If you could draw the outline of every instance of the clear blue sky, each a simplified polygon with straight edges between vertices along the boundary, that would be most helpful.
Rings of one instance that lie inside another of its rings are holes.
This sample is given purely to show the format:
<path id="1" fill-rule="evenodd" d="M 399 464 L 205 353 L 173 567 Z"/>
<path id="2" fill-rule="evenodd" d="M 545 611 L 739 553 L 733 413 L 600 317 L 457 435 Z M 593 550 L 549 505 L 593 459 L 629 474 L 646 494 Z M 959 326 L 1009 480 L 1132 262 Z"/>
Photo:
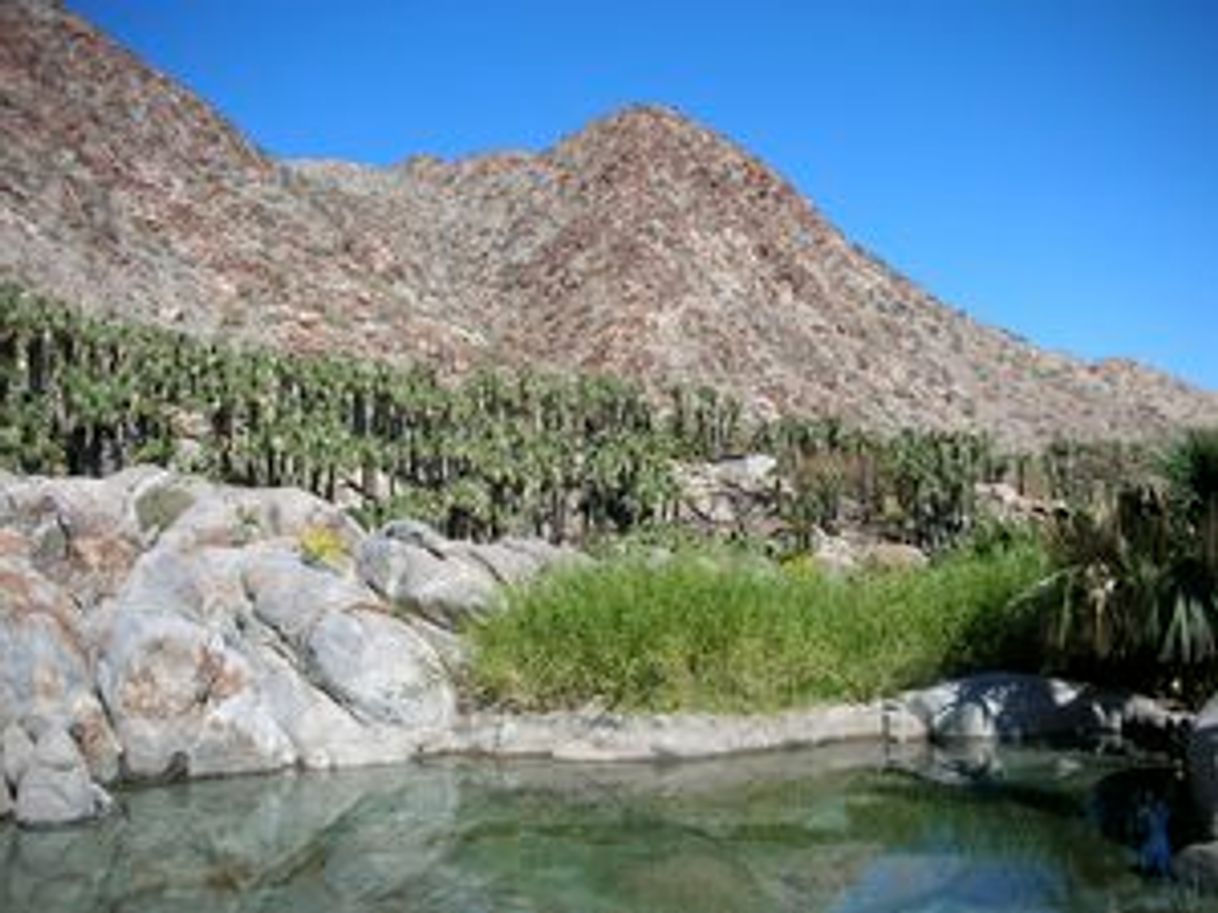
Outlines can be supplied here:
<path id="1" fill-rule="evenodd" d="M 439 2 L 435 0 L 68 0 L 68 4 L 213 103 L 271 153 L 389 163 L 419 152 L 451 157 L 500 148 L 540 149 L 614 108 L 636 101 L 668 103 L 735 139 L 786 175 L 850 235 L 952 305 L 1046 345 L 1089 357 L 1132 355 L 1218 391 L 1218 0 L 755 0 L 679 2 Z"/>

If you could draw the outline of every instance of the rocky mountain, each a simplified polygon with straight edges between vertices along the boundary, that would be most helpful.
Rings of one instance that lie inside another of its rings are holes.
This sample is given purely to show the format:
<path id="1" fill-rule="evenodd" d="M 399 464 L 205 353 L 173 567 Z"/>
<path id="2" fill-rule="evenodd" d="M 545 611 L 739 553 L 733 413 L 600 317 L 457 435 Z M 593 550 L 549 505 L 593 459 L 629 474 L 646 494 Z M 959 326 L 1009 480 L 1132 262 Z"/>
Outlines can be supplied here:
<path id="1" fill-rule="evenodd" d="M 46 0 L 0 0 L 0 278 L 14 279 L 97 311 L 299 350 L 341 350 L 397 359 L 425 358 L 454 373 L 483 362 L 613 372 L 641 379 L 657 391 L 675 381 L 711 385 L 741 397 L 755 413 L 831 413 L 874 427 L 985 428 L 1011 443 L 1041 442 L 1055 435 L 1145 437 L 1182 424 L 1218 422 L 1218 397 L 1133 362 L 1089 363 L 1042 349 L 951 309 L 849 241 L 782 177 L 723 137 L 667 109 L 638 106 L 600 120 L 543 152 L 495 154 L 451 162 L 418 156 L 388 169 L 325 161 L 278 162 L 257 149 L 215 111 L 79 19 Z"/>

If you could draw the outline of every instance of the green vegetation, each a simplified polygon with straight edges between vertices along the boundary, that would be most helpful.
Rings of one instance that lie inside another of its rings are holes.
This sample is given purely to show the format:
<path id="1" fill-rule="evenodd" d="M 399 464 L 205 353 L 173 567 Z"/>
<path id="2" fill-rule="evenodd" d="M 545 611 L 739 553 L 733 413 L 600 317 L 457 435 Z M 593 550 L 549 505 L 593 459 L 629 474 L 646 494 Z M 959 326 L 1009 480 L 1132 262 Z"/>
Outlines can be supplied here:
<path id="1" fill-rule="evenodd" d="M 307 564 L 318 567 L 340 568 L 350 557 L 347 545 L 336 531 L 326 526 L 313 526 L 304 530 L 299 537 L 298 546 L 302 560 Z"/>
<path id="2" fill-rule="evenodd" d="M 1189 700 L 1200 699 L 1218 683 L 1218 430 L 1189 432 L 1164 458 L 1162 485 L 1124 487 L 1109 504 L 1092 511 L 1077 511 L 1061 519 L 1049 535 L 1055 570 L 1026 595 L 1023 600 L 1046 619 L 1047 642 L 1055 665 L 1093 680 L 1114 680 L 1158 690 L 1176 690 Z"/>
<path id="3" fill-rule="evenodd" d="M 800 561 L 785 567 L 733 552 L 686 552 L 660 561 L 640 554 L 556 574 L 512 595 L 508 611 L 475 628 L 473 686 L 484 700 L 525 708 L 569 707 L 597 701 L 620 710 L 675 710 L 746 711 L 782 708 L 820 699 L 869 698 L 966 670 L 1003 665 L 1035 652 L 1036 618 L 1006 606 L 1047 568 L 1045 555 L 1035 542 L 1023 538 L 984 550 L 962 550 L 923 570 L 873 573 L 831 580 Z"/>
<path id="4" fill-rule="evenodd" d="M 86 317 L 75 310 L 0 284 L 0 468 L 32 473 L 101 475 L 138 461 L 156 462 L 235 484 L 296 486 L 351 504 L 366 522 L 407 515 L 433 523 L 449 536 L 483 538 L 522 532 L 597 545 L 608 558 L 599 568 L 558 576 L 512 598 L 514 609 L 477 631 L 476 686 L 489 698 L 533 707 L 602 700 L 616 707 L 742 709 L 785 706 L 817 698 L 866 697 L 972 667 L 1025 665 L 1195 697 L 1218 683 L 1218 430 L 1192 432 L 1161 462 L 1147 447 L 1057 442 L 1039 454 L 1002 454 L 986 436 L 940 432 L 865 433 L 832 419 L 747 422 L 738 403 L 708 388 L 674 388 L 660 404 L 635 385 L 610 378 L 479 371 L 459 382 L 443 382 L 431 368 L 244 349 L 151 327 Z M 674 468 L 679 461 L 713 460 L 745 452 L 771 453 L 781 467 L 772 498 L 782 525 L 772 539 L 744 542 L 736 553 L 711 552 L 683 520 Z M 849 527 L 917 545 L 939 556 L 929 570 L 823 579 L 806 556 L 815 531 Z M 977 482 L 997 482 L 1068 505 L 1043 546 L 988 526 L 978 512 Z M 143 529 L 163 528 L 192 503 L 189 491 L 158 488 L 135 505 Z M 301 538 L 303 559 L 320 565 L 342 561 L 341 545 L 319 533 Z M 675 544 L 678 557 L 653 566 L 622 542 Z"/>
<path id="5" fill-rule="evenodd" d="M 512 376 L 484 371 L 450 387 L 425 367 L 402 369 L 352 358 L 296 356 L 234 347 L 145 326 L 95 319 L 11 287 L 0 287 L 0 468 L 50 474 L 105 474 L 137 461 L 159 462 L 240 485 L 295 485 L 332 499 L 342 494 L 359 498 L 366 520 L 410 513 L 456 536 L 491 537 L 512 529 L 539 532 L 557 539 L 631 527 L 670 511 L 675 491 L 669 465 L 674 456 L 725 444 L 731 410 L 706 394 L 693 395 L 688 411 L 670 425 L 661 421 L 638 387 L 608 378 L 586 377 L 570 381 L 524 372 Z"/>
<path id="6" fill-rule="evenodd" d="M 1096 500 L 1139 465 L 1141 452 L 1114 445 L 1057 445 L 1041 456 L 1000 456 L 982 435 L 907 432 L 890 438 L 848 429 L 832 418 L 746 423 L 738 403 L 707 388 L 673 388 L 664 404 L 655 404 L 636 385 L 605 377 L 560 378 L 531 372 L 478 372 L 460 383 L 444 384 L 432 370 L 332 356 L 310 357 L 239 348 L 146 326 L 86 317 L 75 310 L 0 284 L 0 468 L 47 474 L 105 474 L 137 461 L 165 464 L 235 484 L 298 486 L 328 498 L 356 499 L 367 522 L 405 514 L 429 521 L 450 535 L 485 539 L 508 532 L 532 532 L 557 540 L 582 539 L 679 519 L 673 463 L 757 451 L 775 454 L 793 486 L 775 491 L 788 531 L 785 549 L 806 545 L 813 527 L 849 523 L 931 549 L 943 548 L 969 533 L 977 521 L 974 482 L 1008 480 L 1030 494 Z"/>

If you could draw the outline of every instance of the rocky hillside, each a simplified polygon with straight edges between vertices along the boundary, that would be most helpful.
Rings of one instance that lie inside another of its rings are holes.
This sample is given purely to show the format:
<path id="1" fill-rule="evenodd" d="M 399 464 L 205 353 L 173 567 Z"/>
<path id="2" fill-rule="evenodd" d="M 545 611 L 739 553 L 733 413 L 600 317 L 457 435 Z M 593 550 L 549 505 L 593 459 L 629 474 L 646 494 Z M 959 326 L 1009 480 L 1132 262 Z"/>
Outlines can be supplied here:
<path id="1" fill-rule="evenodd" d="M 919 426 L 988 428 L 1008 442 L 1042 441 L 1054 435 L 1144 437 L 1184 423 L 1218 422 L 1218 395 L 1193 389 L 1161 373 L 1127 362 L 1088 363 L 1039 349 L 942 304 L 848 240 L 780 176 L 721 136 L 663 108 L 632 108 L 595 123 L 540 154 L 498 154 L 450 163 L 418 157 L 386 170 L 335 162 L 278 163 L 256 149 L 210 108 L 84 23 L 44 0 L 0 0 L 0 273 L 97 310 L 299 349 L 338 349 L 394 358 L 425 357 L 453 372 L 483 362 L 616 372 L 643 379 L 656 390 L 674 381 L 711 384 L 740 396 L 758 414 L 792 411 L 838 414 L 873 427 Z"/>

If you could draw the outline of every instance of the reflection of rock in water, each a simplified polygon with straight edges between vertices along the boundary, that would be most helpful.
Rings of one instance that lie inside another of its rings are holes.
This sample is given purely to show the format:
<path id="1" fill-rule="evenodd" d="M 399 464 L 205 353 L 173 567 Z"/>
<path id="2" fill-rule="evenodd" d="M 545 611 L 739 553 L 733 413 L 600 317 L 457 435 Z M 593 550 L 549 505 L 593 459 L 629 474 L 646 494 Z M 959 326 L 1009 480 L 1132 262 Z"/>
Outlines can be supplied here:
<path id="1" fill-rule="evenodd" d="M 18 832 L 10 834 L 9 862 L 1 864 L 0 910 L 165 910 L 178 900 L 219 910 L 273 909 L 333 912 L 418 875 L 444 851 L 443 837 L 451 830 L 457 791 L 448 771 L 386 768 L 330 775 L 286 776 L 193 782 L 176 787 L 139 790 L 123 796 L 128 814 L 88 828 L 65 832 Z"/>
<path id="2" fill-rule="evenodd" d="M 619 882 L 621 899 L 635 909 L 650 909 L 680 913 L 697 910 L 709 913 L 741 913 L 772 908 L 773 900 L 767 897 L 765 887 L 746 865 L 729 853 L 726 847 L 690 847 L 675 848 L 652 859 L 637 859 L 621 871 Z"/>
<path id="3" fill-rule="evenodd" d="M 963 784 L 949 786 L 880 773 L 883 760 L 865 752 L 796 752 L 686 765 L 562 766 L 551 763 L 438 761 L 407 768 L 196 782 L 123 794 L 126 815 L 73 831 L 27 832 L 0 826 L 0 911 L 164 913 L 198 909 L 226 913 L 290 910 L 305 913 L 474 913 L 625 910 L 652 913 L 836 910 L 840 913 L 905 913 L 927 911 L 1062 909 L 1065 891 L 1074 910 L 1147 910 L 1145 882 L 1133 876 L 1122 848 L 1102 840 L 1080 815 L 1080 798 L 1106 769 L 1081 757 L 1075 766 L 1048 752 L 1002 750 L 999 760 L 976 747 L 962 754 L 924 758 L 929 770 L 947 770 Z M 1123 781 L 1115 777 L 1106 788 L 1120 794 Z"/>
<path id="4" fill-rule="evenodd" d="M 892 853 L 874 860 L 855 883 L 842 894 L 830 909 L 832 913 L 920 913 L 924 911 L 1023 911 L 1056 908 L 1066 892 L 1062 877 L 1047 866 L 1024 862 L 1014 866 L 1008 861 L 973 860 L 947 855 Z"/>
<path id="5" fill-rule="evenodd" d="M 1089 812 L 1105 836 L 1136 850 L 1138 867 L 1151 874 L 1166 875 L 1170 872 L 1172 848 L 1186 845 L 1195 837 L 1193 824 L 1188 813 L 1188 798 L 1185 784 L 1179 772 L 1172 767 L 1148 767 L 1120 771 L 1110 774 L 1097 783 L 1090 797 Z"/>

